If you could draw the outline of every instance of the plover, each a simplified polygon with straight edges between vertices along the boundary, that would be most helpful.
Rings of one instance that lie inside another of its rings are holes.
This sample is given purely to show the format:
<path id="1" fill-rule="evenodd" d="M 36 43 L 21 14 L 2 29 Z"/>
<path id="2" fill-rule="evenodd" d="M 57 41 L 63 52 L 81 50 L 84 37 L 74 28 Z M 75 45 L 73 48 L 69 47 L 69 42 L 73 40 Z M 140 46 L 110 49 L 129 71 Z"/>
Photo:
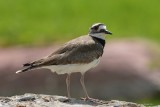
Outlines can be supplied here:
<path id="1" fill-rule="evenodd" d="M 67 91 L 68 97 L 69 99 L 71 97 L 70 92 L 70 75 L 75 72 L 80 72 L 81 74 L 81 76 L 80 81 L 82 86 L 85 93 L 86 98 L 89 99 L 89 96 L 86 90 L 86 88 L 84 82 L 84 76 L 85 72 L 96 66 L 99 62 L 101 57 L 102 57 L 103 51 L 105 44 L 105 35 L 108 34 L 113 34 L 109 31 L 108 31 L 105 25 L 101 23 L 95 23 L 97 24 L 93 24 L 90 29 L 88 35 L 82 36 L 79 37 L 68 42 L 63 45 L 58 49 L 48 56 L 32 62 L 31 63 L 27 63 L 23 65 L 24 67 L 23 69 L 16 72 L 17 73 L 25 72 L 28 71 L 39 68 L 45 68 L 49 69 L 53 72 L 55 72 L 58 74 L 67 74 L 66 83 L 67 87 Z"/>

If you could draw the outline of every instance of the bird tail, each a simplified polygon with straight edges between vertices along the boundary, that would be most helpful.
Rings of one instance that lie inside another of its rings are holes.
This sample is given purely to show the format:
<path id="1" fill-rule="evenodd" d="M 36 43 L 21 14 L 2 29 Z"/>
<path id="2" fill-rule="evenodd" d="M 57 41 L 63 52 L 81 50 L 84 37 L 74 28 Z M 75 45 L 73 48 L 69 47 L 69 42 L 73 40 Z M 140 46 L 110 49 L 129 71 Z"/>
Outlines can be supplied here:
<path id="1" fill-rule="evenodd" d="M 16 73 L 20 73 L 28 71 L 30 68 L 26 68 L 16 71 Z"/>
<path id="2" fill-rule="evenodd" d="M 28 71 L 34 68 L 32 65 L 33 64 L 27 63 L 22 66 L 27 68 L 25 68 L 17 71 L 16 72 L 17 74 L 20 73 Z"/>

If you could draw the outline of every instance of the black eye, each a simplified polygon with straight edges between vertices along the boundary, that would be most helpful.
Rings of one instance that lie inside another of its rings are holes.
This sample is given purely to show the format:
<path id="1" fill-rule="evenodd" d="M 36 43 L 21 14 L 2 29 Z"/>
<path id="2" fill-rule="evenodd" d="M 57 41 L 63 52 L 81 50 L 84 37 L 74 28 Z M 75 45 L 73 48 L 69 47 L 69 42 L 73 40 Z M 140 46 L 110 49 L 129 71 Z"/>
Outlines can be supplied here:
<path id="1" fill-rule="evenodd" d="M 95 30 L 98 30 L 98 26 L 96 26 L 92 28 Z"/>

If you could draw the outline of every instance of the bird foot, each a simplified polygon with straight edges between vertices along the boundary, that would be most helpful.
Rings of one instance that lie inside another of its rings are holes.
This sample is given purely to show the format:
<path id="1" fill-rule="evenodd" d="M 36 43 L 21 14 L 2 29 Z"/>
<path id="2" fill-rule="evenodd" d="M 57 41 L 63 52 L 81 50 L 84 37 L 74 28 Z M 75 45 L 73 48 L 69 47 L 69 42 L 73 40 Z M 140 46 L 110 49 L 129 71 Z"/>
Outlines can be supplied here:
<path id="1" fill-rule="evenodd" d="M 81 98 L 82 100 L 92 102 L 98 104 L 105 104 L 108 103 L 102 100 L 92 98 L 88 97 L 86 98 Z"/>

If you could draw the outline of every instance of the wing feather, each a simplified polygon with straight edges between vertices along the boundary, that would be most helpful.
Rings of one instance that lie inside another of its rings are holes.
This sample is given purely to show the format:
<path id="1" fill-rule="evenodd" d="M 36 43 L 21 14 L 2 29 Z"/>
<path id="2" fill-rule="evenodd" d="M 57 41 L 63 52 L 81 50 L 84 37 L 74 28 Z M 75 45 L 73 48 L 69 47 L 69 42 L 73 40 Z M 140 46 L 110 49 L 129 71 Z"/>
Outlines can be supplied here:
<path id="1" fill-rule="evenodd" d="M 30 65 L 34 67 L 34 68 L 37 67 L 45 66 L 56 65 L 74 64 L 81 63 L 86 63 L 90 62 L 99 57 L 102 56 L 103 52 L 103 47 L 96 42 L 91 37 L 87 36 L 83 36 L 73 40 L 67 43 L 61 47 L 56 51 L 47 57 L 33 62 Z"/>

